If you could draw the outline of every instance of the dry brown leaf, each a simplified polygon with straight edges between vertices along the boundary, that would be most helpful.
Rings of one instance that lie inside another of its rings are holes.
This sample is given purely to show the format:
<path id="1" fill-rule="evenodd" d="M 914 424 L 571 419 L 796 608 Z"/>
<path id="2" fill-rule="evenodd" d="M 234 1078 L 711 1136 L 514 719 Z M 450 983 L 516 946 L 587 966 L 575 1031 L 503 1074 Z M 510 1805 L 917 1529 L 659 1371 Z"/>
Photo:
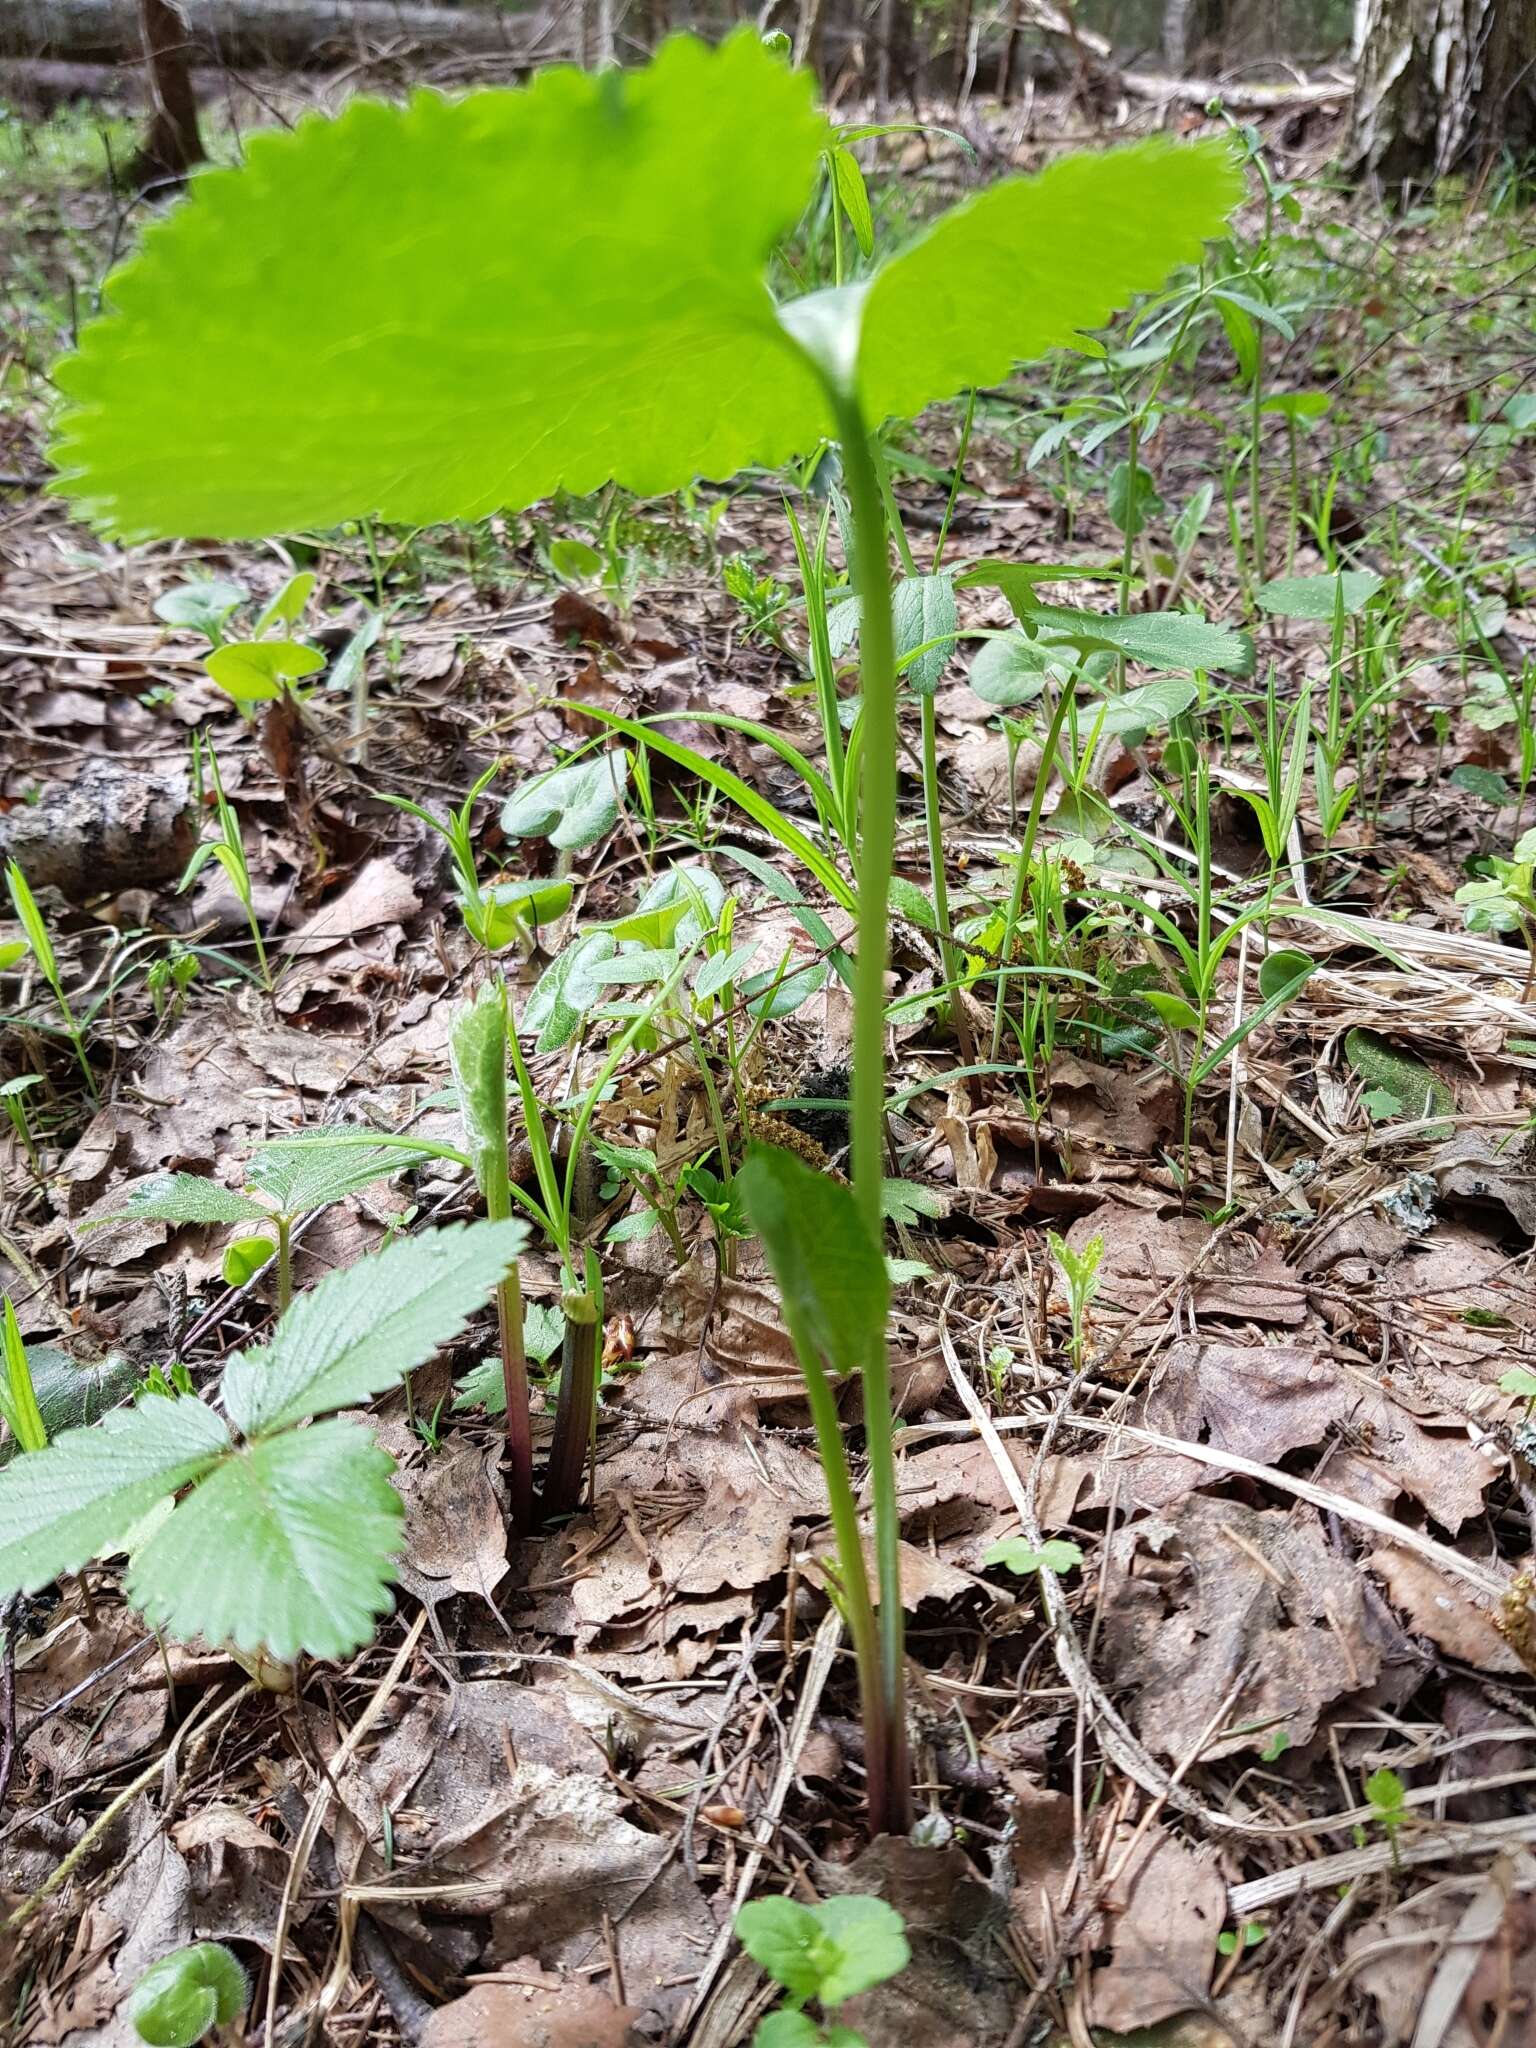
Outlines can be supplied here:
<path id="1" fill-rule="evenodd" d="M 431 2014 L 421 2038 L 420 2048 L 627 2048 L 636 2011 L 633 2007 L 616 2005 L 605 1992 L 586 1984 L 557 1984 L 548 1988 L 533 1985 L 483 1984 Z"/>
<path id="2" fill-rule="evenodd" d="M 1119 2034 L 1150 2026 L 1206 2002 L 1216 1955 L 1216 1943 L 1226 1915 L 1226 1888 L 1211 1849 L 1195 1852 L 1159 1828 L 1135 1848 L 1131 1865 L 1116 1885 L 1125 1907 L 1108 1919 L 1110 1961 L 1093 1975 L 1089 2000 L 1092 2024 Z M 1120 1858 L 1134 1838 L 1132 1826 L 1125 1824 L 1115 1831 L 1108 1852 L 1109 1867 L 1118 1869 Z"/>
<path id="3" fill-rule="evenodd" d="M 1184 1762 L 1262 1748 L 1279 1727 L 1298 1748 L 1313 1736 L 1322 1710 L 1342 1695 L 1371 1686 L 1398 1642 L 1387 1618 L 1368 1601 L 1358 1570 L 1329 1549 L 1313 1510 L 1257 1511 L 1230 1500 L 1195 1495 L 1167 1517 L 1133 1524 L 1113 1538 L 1102 1615 L 1102 1639 L 1113 1683 L 1136 1689 L 1129 1717 L 1151 1750 Z"/>
<path id="4" fill-rule="evenodd" d="M 1425 1637 L 1451 1656 L 1484 1672 L 1517 1674 L 1524 1670 L 1520 1660 L 1495 1627 L 1494 1617 L 1416 1552 L 1396 1544 L 1386 1544 L 1368 1554 L 1363 1561 L 1383 1582 L 1411 1632 Z"/>
<path id="5" fill-rule="evenodd" d="M 293 955 L 320 954 L 361 932 L 406 921 L 419 911 L 422 902 L 414 887 L 389 858 L 380 856 L 368 861 L 341 893 L 319 907 L 301 928 L 284 941 L 284 950 Z"/>
<path id="6" fill-rule="evenodd" d="M 437 1455 L 397 1475 L 396 1484 L 406 1503 L 405 1559 L 413 1570 L 423 1576 L 459 1593 L 477 1595 L 489 1605 L 508 1568 L 506 1527 L 503 1505 L 494 1476 L 500 1450 L 475 1447 Z"/>

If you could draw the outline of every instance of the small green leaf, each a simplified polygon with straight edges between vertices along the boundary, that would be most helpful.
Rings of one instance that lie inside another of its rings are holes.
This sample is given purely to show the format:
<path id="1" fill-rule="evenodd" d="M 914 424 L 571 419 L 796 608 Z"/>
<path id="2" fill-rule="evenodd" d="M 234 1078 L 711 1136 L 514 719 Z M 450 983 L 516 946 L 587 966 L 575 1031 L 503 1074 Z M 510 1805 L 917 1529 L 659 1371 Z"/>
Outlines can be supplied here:
<path id="1" fill-rule="evenodd" d="M 1494 808 L 1501 807 L 1510 801 L 1511 793 L 1505 778 L 1496 771 L 1474 763 L 1462 763 L 1452 770 L 1450 780 L 1453 785 L 1473 795 L 1480 801 Z"/>
<path id="2" fill-rule="evenodd" d="M 1346 617 L 1360 612 L 1384 586 L 1384 579 L 1374 571 L 1362 570 L 1275 579 L 1259 586 L 1254 595 L 1262 610 L 1285 618 L 1332 622 L 1340 599 Z"/>
<path id="3" fill-rule="evenodd" d="M 6 972 L 19 961 L 26 957 L 30 949 L 25 940 L 0 943 L 0 972 Z"/>
<path id="4" fill-rule="evenodd" d="M 300 1653 L 343 1659 L 372 1637 L 378 1616 L 385 1611 L 404 1524 L 403 1504 L 390 1482 L 393 1462 L 359 1423 L 333 1419 L 258 1442 L 227 1458 L 180 1504 L 130 1561 L 127 1594 L 149 1623 L 185 1640 L 196 1638 L 291 1660 Z"/>
<path id="5" fill-rule="evenodd" d="M 268 1212 L 258 1203 L 208 1177 L 186 1173 L 169 1173 L 152 1177 L 129 1192 L 119 1216 L 100 1219 L 107 1223 L 123 1217 L 166 1221 L 177 1225 L 235 1223 L 266 1220 Z"/>
<path id="6" fill-rule="evenodd" d="M 202 1401 L 148 1396 L 135 1408 L 113 1411 L 96 1426 L 65 1431 L 44 1450 L 16 1459 L 0 1475 L 0 1597 L 36 1590 L 64 1572 L 77 1570 L 117 1541 L 157 1502 L 207 1470 L 229 1451 L 229 1435 L 222 1421 Z"/>
<path id="7" fill-rule="evenodd" d="M 1258 985 L 1263 1002 L 1278 1004 L 1294 996 L 1317 969 L 1317 962 L 1303 950 L 1292 948 L 1278 948 L 1264 956 L 1259 968 Z"/>
<path id="8" fill-rule="evenodd" d="M 586 1014 L 604 998 L 604 984 L 598 977 L 599 971 L 618 951 L 617 943 L 607 931 L 593 931 L 583 934 L 566 947 L 547 968 L 524 1005 L 521 1029 L 537 1033 L 536 1052 L 545 1053 L 560 1050 L 576 1035 Z"/>
<path id="9" fill-rule="evenodd" d="M 283 694 L 284 684 L 317 672 L 325 666 L 325 657 L 317 650 L 293 641 L 231 643 L 214 650 L 203 663 L 211 678 L 239 705 L 274 700 Z"/>
<path id="10" fill-rule="evenodd" d="M 746 1000 L 748 1013 L 756 1019 L 776 1021 L 791 1014 L 798 1009 L 824 986 L 828 975 L 828 964 L 824 961 L 814 961 L 780 974 L 778 969 L 766 970 L 747 977 L 740 986 L 740 993 Z"/>
<path id="11" fill-rule="evenodd" d="M 481 1407 L 491 1416 L 504 1414 L 506 1403 L 503 1365 L 500 1357 L 490 1357 L 474 1367 L 457 1382 L 453 1407 L 455 1412 Z M 538 1303 L 527 1303 L 524 1310 L 523 1341 L 525 1357 L 540 1365 L 545 1365 L 561 1347 L 565 1331 L 565 1317 L 561 1311 Z"/>
<path id="12" fill-rule="evenodd" d="M 649 949 L 669 947 L 683 919 L 689 915 L 691 907 L 686 897 L 679 897 L 657 908 L 636 912 L 608 926 L 615 938 L 622 943 L 633 943 Z"/>
<path id="13" fill-rule="evenodd" d="M 37 1399 L 29 1357 L 21 1335 L 11 1298 L 6 1294 L 0 1302 L 0 1418 L 9 1430 L 15 1446 L 25 1453 L 41 1452 L 48 1445 L 49 1433 Z"/>
<path id="14" fill-rule="evenodd" d="M 633 914 L 637 917 L 666 909 L 679 901 L 689 906 L 669 936 L 680 950 L 693 946 L 718 925 L 726 900 L 725 886 L 711 870 L 696 863 L 680 863 L 658 873 L 642 892 Z"/>
<path id="15" fill-rule="evenodd" d="M 248 593 L 243 586 L 214 578 L 204 578 L 174 586 L 156 599 L 152 607 L 154 615 L 164 623 L 173 627 L 199 631 L 211 640 L 217 640 L 229 615 L 246 599 Z"/>
<path id="16" fill-rule="evenodd" d="M 1062 1539 L 1049 1539 L 1036 1548 L 1022 1538 L 1005 1538 L 992 1545 L 983 1556 L 984 1566 L 999 1566 L 1020 1576 L 1046 1571 L 1059 1575 L 1080 1567 L 1085 1558 L 1078 1544 Z"/>
<path id="17" fill-rule="evenodd" d="M 1345 1056 L 1352 1068 L 1372 1090 L 1384 1091 L 1397 1098 L 1408 1118 L 1416 1121 L 1428 1115 L 1450 1114 L 1454 1107 L 1454 1098 L 1448 1085 L 1438 1079 L 1421 1059 L 1396 1047 L 1376 1033 L 1357 1027 L 1347 1033 L 1344 1043 Z M 1426 1135 L 1450 1135 L 1449 1125 Z"/>
<path id="18" fill-rule="evenodd" d="M 263 1194 L 278 1212 L 292 1218 L 332 1204 L 396 1172 L 417 1167 L 441 1155 L 443 1148 L 433 1143 L 382 1143 L 365 1127 L 316 1132 L 267 1142 L 253 1153 L 248 1176 L 250 1186 Z"/>
<path id="19" fill-rule="evenodd" d="M 786 1897 L 751 1901 L 738 1911 L 734 1929 L 746 1953 L 792 1997 L 803 2001 L 817 1996 L 823 1979 L 817 1953 L 821 1938 L 820 1924 L 812 1910 Z"/>
<path id="20" fill-rule="evenodd" d="M 313 571 L 303 570 L 290 577 L 257 617 L 252 636 L 258 640 L 275 624 L 291 625 L 302 613 L 318 579 Z"/>
<path id="21" fill-rule="evenodd" d="M 1136 999 L 1147 1004 L 1171 1030 L 1193 1032 L 1200 1030 L 1200 1016 L 1195 1007 L 1183 996 L 1162 989 L 1145 989 L 1136 991 Z"/>
<path id="22" fill-rule="evenodd" d="M 627 748 L 592 755 L 522 783 L 506 801 L 501 814 L 501 827 L 509 838 L 545 837 L 559 850 L 580 850 L 600 840 L 616 823 L 628 778 L 631 758 Z"/>
<path id="23" fill-rule="evenodd" d="M 1130 538 L 1138 537 L 1163 511 L 1164 506 L 1152 472 L 1139 463 L 1133 469 L 1127 461 L 1121 461 L 1112 469 L 1107 486 L 1107 507 L 1111 521 L 1120 532 Z"/>
<path id="24" fill-rule="evenodd" d="M 225 1248 L 221 1270 L 223 1279 L 227 1285 L 238 1288 L 246 1285 L 271 1261 L 275 1251 L 275 1243 L 265 1236 L 251 1236 L 235 1240 Z"/>
<path id="25" fill-rule="evenodd" d="M 1536 1374 L 1526 1368 L 1514 1367 L 1502 1375 L 1498 1383 L 1500 1390 L 1512 1396 L 1526 1400 L 1536 1400 Z"/>
<path id="26" fill-rule="evenodd" d="M 874 224 L 865 180 L 858 160 L 848 148 L 839 145 L 830 153 L 837 198 L 853 228 L 861 252 L 867 259 L 874 253 Z"/>
<path id="27" fill-rule="evenodd" d="M 573 538 L 560 538 L 551 543 L 549 550 L 549 561 L 552 572 L 563 581 L 574 583 L 595 581 L 602 575 L 604 566 L 603 558 L 599 552 L 587 543 Z"/>
<path id="28" fill-rule="evenodd" d="M 1078 715 L 1080 728 L 1091 731 L 1096 724 L 1103 734 L 1146 734 L 1170 723 L 1197 700 L 1197 686 L 1185 679 L 1163 678 L 1099 701 L 1083 703 Z"/>
<path id="29" fill-rule="evenodd" d="M 829 1962 L 824 1962 L 817 1996 L 821 2004 L 834 2008 L 898 1974 L 910 1962 L 911 1956 L 901 1915 L 885 1901 L 868 1896 L 848 1895 L 829 1898 L 813 1910 L 823 1937 L 836 1951 Z"/>
<path id="30" fill-rule="evenodd" d="M 139 2038 L 151 2048 L 193 2048 L 213 2027 L 231 2025 L 243 2015 L 249 1996 L 249 1979 L 230 1949 L 218 1943 L 206 1942 L 176 1950 L 150 1966 L 136 1984 L 127 2001 L 127 2015 Z"/>
<path id="31" fill-rule="evenodd" d="M 946 574 L 902 578 L 894 590 L 893 609 L 898 664 L 912 689 L 919 695 L 933 695 L 956 646 L 957 615 L 953 577 Z"/>
<path id="32" fill-rule="evenodd" d="M 921 1220 L 940 1218 L 948 1214 L 949 1203 L 939 1191 L 911 1181 L 886 1178 L 882 1184 L 882 1213 L 888 1220 L 897 1221 L 911 1228 Z"/>
<path id="33" fill-rule="evenodd" d="M 955 579 L 960 585 L 999 588 L 1025 629 L 1046 632 L 1048 646 L 1069 642 L 1085 652 L 1110 651 L 1155 668 L 1179 670 L 1218 670 L 1240 676 L 1253 673 L 1254 647 L 1248 635 L 1217 626 L 1186 612 L 1166 612 L 1108 615 L 1066 607 L 1041 605 L 1034 596 L 1038 577 L 1026 566 L 988 561 Z"/>
<path id="34" fill-rule="evenodd" d="M 1030 702 L 1041 695 L 1047 676 L 1059 675 L 1063 667 L 1069 674 L 1074 662 L 1054 649 L 1043 637 L 1032 639 L 1017 628 L 982 643 L 972 662 L 968 677 L 970 688 L 984 702 L 1006 710 Z"/>
<path id="35" fill-rule="evenodd" d="M 743 977 L 761 951 L 761 941 L 748 941 L 725 952 L 712 955 L 704 961 L 693 981 L 693 993 L 702 1002 L 737 984 Z"/>
<path id="36" fill-rule="evenodd" d="M 475 1001 L 461 1010 L 450 1031 L 450 1061 L 467 1148 L 480 1192 L 484 1195 L 491 1186 L 504 1187 L 508 1149 L 507 1061 L 508 1055 L 506 996 L 500 985 L 493 983 L 484 987 Z"/>
<path id="37" fill-rule="evenodd" d="M 759 2022 L 752 2037 L 752 2048 L 827 2048 L 828 2035 L 806 2012 L 783 2008 L 769 2014 Z"/>
<path id="38" fill-rule="evenodd" d="M 824 1177 L 784 1150 L 756 1146 L 738 1177 L 747 1212 L 761 1237 L 768 1262 L 780 1289 L 786 1322 L 805 1370 L 826 1369 L 839 1378 L 860 1370 L 873 1345 L 882 1341 L 889 1299 L 889 1288 L 881 1247 L 870 1238 L 849 1187 Z"/>
<path id="39" fill-rule="evenodd" d="M 1395 1771 L 1382 1766 L 1366 1780 L 1365 1793 L 1378 1821 L 1389 1833 L 1402 1824 L 1406 1817 L 1406 1798 L 1404 1782 Z"/>
<path id="40" fill-rule="evenodd" d="M 15 860 L 7 863 L 6 878 L 12 903 L 40 972 L 51 985 L 57 987 L 59 980 L 57 965 L 46 924 L 23 872 Z"/>
<path id="41" fill-rule="evenodd" d="M 292 1304 L 266 1347 L 232 1357 L 225 1366 L 221 1392 L 227 1414 L 246 1436 L 265 1434 L 305 1418 L 361 1402 L 397 1382 L 453 1340 L 510 1269 L 527 1238 L 527 1227 L 519 1220 L 477 1222 L 397 1240 L 324 1279 Z"/>

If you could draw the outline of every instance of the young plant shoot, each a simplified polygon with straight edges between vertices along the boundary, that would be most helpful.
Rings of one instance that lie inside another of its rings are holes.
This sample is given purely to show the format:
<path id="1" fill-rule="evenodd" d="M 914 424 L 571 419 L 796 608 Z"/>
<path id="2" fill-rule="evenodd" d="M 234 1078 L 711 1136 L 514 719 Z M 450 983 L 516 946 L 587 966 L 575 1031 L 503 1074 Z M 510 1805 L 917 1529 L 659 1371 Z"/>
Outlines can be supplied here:
<path id="1" fill-rule="evenodd" d="M 66 400 L 54 456 L 75 507 L 120 539 L 261 537 L 371 516 L 413 525 L 483 515 L 613 483 L 646 497 L 839 445 L 851 522 L 863 697 L 857 798 L 851 1190 L 784 1155 L 757 1154 L 742 1173 L 746 1200 L 783 1293 L 829 1476 L 837 1550 L 834 1581 L 858 1659 L 873 1830 L 909 1827 L 899 1543 L 882 1233 L 887 927 L 897 800 L 897 644 L 877 434 L 935 401 L 1002 381 L 1015 365 L 1073 341 L 1201 252 L 1241 195 L 1230 148 L 1163 142 L 1059 161 L 1037 178 L 1007 180 L 969 200 L 860 280 L 776 304 L 764 279 L 774 246 L 796 225 L 835 135 L 813 105 L 813 82 L 743 29 L 716 48 L 677 35 L 634 72 L 545 71 L 524 90 L 417 96 L 404 109 L 355 100 L 338 119 L 251 137 L 245 170 L 208 172 L 105 289 L 107 308 L 56 372 Z M 876 1545 L 872 1598 L 831 1379 L 860 1372 Z M 835 865 L 811 845 L 835 898 L 851 896 Z M 573 1491 L 565 1468 L 551 1478 L 557 1507 Z M 206 458 L 208 419 L 219 420 L 218 460 Z"/>

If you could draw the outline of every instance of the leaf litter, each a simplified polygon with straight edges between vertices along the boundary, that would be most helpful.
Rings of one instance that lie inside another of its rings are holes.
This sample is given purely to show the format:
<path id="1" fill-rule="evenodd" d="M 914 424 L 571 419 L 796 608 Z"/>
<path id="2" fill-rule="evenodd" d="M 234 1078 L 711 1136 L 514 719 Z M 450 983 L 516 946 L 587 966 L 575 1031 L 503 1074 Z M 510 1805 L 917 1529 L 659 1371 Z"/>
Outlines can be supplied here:
<path id="1" fill-rule="evenodd" d="M 903 1082 L 932 1084 L 892 1121 L 899 1146 L 947 1212 L 914 1238 L 930 1271 L 896 1300 L 903 1595 L 914 1616 L 915 1722 L 931 1845 L 861 1844 L 848 1789 L 863 1767 L 843 1660 L 823 1657 L 827 1492 L 776 1294 L 749 1246 L 729 1273 L 702 1231 L 680 1269 L 650 1241 L 609 1245 L 611 1308 L 635 1320 L 636 1357 L 601 1390 L 596 1507 L 507 1554 L 499 1446 L 433 1366 L 381 1407 L 407 1517 L 399 1611 L 378 1648 L 182 1741 L 187 1713 L 240 1682 L 226 1656 L 162 1658 L 101 1569 L 19 1632 L 8 1812 L 0 1815 L 0 1909 L 25 1903 L 147 1761 L 165 1759 L 21 1932 L 6 1989 L 26 1983 L 28 2040 L 105 2048 L 129 2040 L 121 2002 L 145 1964 L 187 1939 L 228 1938 L 279 1976 L 292 2037 L 502 2048 L 746 2039 L 763 1998 L 754 1974 L 711 1963 L 733 1904 L 754 1886 L 809 1897 L 876 1890 L 906 1914 L 915 1966 L 846 2011 L 873 2039 L 928 2044 L 1127 2035 L 1277 2039 L 1297 1998 L 1309 2037 L 1480 2043 L 1472 2015 L 1522 2009 L 1532 1870 L 1530 1672 L 1475 1576 L 1507 1588 L 1531 1557 L 1523 1409 L 1497 1383 L 1531 1354 L 1530 1018 L 1504 948 L 1459 933 L 1454 828 L 1435 861 L 1417 845 L 1411 806 L 1354 836 L 1357 920 L 1380 920 L 1404 967 L 1316 924 L 1309 1006 L 1246 1042 L 1231 1118 L 1203 1111 L 1194 1137 L 1209 1213 L 1182 1198 L 1177 1071 L 1062 1049 L 1044 1115 L 950 1081 L 929 1018 L 899 1026 Z M 80 980 L 99 972 L 113 919 L 240 951 L 244 916 L 226 889 L 170 895 L 186 853 L 179 724 L 209 714 L 250 836 L 258 909 L 288 964 L 275 1008 L 211 960 L 179 1016 L 126 993 L 111 1016 L 115 1086 L 95 1114 L 57 1113 L 54 1172 L 33 1187 L 9 1150 L 0 1260 L 25 1333 L 94 1363 L 121 1341 L 141 1366 L 185 1355 L 198 1373 L 264 1333 L 273 1283 L 225 1284 L 218 1232 L 109 1217 L 166 1169 L 240 1186 L 259 1142 L 324 1122 L 429 1130 L 466 969 L 437 852 L 369 788 L 458 797 L 490 753 L 530 773 L 599 709 L 668 714 L 667 733 L 785 802 L 783 763 L 704 715 L 720 709 L 800 732 L 804 702 L 687 552 L 622 604 L 549 589 L 531 552 L 500 535 L 495 590 L 439 558 L 398 626 L 397 666 L 376 700 L 365 779 L 338 724 L 306 760 L 309 846 L 289 810 L 294 768 L 211 698 L 145 703 L 158 673 L 185 690 L 188 643 L 146 625 L 166 564 L 102 546 L 97 577 L 60 577 L 56 512 L 31 515 L 4 620 L 40 657 L 9 656 L 25 776 L 63 783 L 55 912 Z M 940 694 L 957 857 L 985 864 L 1033 777 L 955 684 Z M 462 1174 L 403 1171 L 315 1220 L 300 1278 L 347 1265 L 417 1217 L 471 1213 Z M 709 1110 L 685 1054 L 625 1071 L 611 1122 L 674 1165 L 696 1153 Z M 989 552 L 1049 557 L 1059 508 L 984 432 L 976 470 Z M 1462 1836 L 1428 1863 L 1375 1816 L 1362 1788 L 1389 1760 Z M 1375 1100 L 1346 1047 L 1363 1030 L 1424 1065 L 1442 1124 Z M 1085 1560 L 1050 1590 L 987 1561 L 1022 1525 L 1019 1501 Z M 1105 1241 L 1085 1373 L 1043 1221 L 1074 1251 Z M 945 1342 L 1009 1425 L 1000 1462 L 950 1398 Z M 792 910 L 772 900 L 742 913 L 766 960 L 819 951 Z M 830 1052 L 801 1013 L 773 1044 L 778 1089 Z M 769 510 L 733 504 L 726 529 L 790 575 Z M 1103 779 L 1130 816 L 1149 792 L 1144 749 L 1127 744 Z M 1265 650 L 1293 673 L 1319 672 L 1327 643 L 1272 626 Z M 1356 1838 L 1348 1901 L 1296 1880 Z M 901 993 L 934 985 L 920 930 L 899 947 Z M 287 1897 L 306 1808 L 319 1801 L 321 1850 Z M 1232 1901 L 1265 1880 L 1293 1887 L 1248 1922 Z M 495 1352 L 483 1321 L 456 1351 L 457 1375 Z M 431 1623 L 386 1684 L 413 1606 Z M 1403 1540 L 1350 1521 L 1352 1504 L 1387 1517 Z M 614 909 L 622 892 L 584 875 L 586 901 Z M 1212 592 L 1236 598 L 1230 565 L 1211 560 Z M 689 780 L 657 761 L 665 801 Z"/>

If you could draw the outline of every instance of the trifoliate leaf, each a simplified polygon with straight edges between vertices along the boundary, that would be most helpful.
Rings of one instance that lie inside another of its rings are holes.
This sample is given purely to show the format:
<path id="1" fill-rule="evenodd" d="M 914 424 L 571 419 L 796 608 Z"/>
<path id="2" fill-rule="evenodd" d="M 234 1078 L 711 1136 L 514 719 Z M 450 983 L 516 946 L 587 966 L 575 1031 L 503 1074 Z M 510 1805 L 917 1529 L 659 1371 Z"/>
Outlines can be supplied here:
<path id="1" fill-rule="evenodd" d="M 162 1220 L 178 1224 L 234 1223 L 264 1220 L 269 1213 L 261 1205 L 209 1178 L 182 1172 L 158 1175 L 140 1184 L 127 1195 L 122 1215 L 140 1219 Z"/>
<path id="2" fill-rule="evenodd" d="M 435 1145 L 381 1144 L 366 1130 L 319 1132 L 300 1137 L 274 1140 L 256 1149 L 249 1166 L 249 1184 L 266 1196 L 277 1211 L 292 1218 L 331 1204 L 401 1170 L 421 1165 L 439 1154 Z"/>
<path id="3" fill-rule="evenodd" d="M 229 1359 L 220 1393 L 234 1425 L 249 1436 L 267 1433 L 304 1418 L 367 1400 L 427 1360 L 459 1334 L 469 1316 L 486 1301 L 515 1260 L 528 1234 L 522 1221 L 481 1222 L 400 1239 L 321 1281 L 293 1303 L 267 1346 Z"/>
<path id="4" fill-rule="evenodd" d="M 209 1469 L 230 1447 L 224 1424 L 202 1401 L 148 1396 L 136 1407 L 111 1413 L 97 1426 L 67 1431 L 46 1449 L 17 1458 L 0 1473 L 0 1597 L 36 1590 L 61 1573 L 78 1569 L 125 1534 L 156 1502 Z"/>
<path id="5" fill-rule="evenodd" d="M 265 1651 L 287 1662 L 302 1652 L 325 1658 L 344 1658 L 372 1637 L 378 1615 L 388 1607 L 393 1557 L 401 1545 L 404 1508 L 389 1479 L 394 1463 L 363 1427 L 349 1420 L 332 1420 L 256 1443 L 227 1459 L 185 1499 L 134 1557 L 127 1576 L 127 1595 L 150 1623 L 178 1637 Z"/>
<path id="6" fill-rule="evenodd" d="M 1000 1567 L 1021 1576 L 1047 1571 L 1059 1575 L 1077 1568 L 1084 1562 L 1083 1553 L 1079 1545 L 1063 1539 L 1048 1539 L 1037 1548 L 1021 1537 L 1002 1539 L 990 1546 L 983 1556 L 983 1565 Z"/>

